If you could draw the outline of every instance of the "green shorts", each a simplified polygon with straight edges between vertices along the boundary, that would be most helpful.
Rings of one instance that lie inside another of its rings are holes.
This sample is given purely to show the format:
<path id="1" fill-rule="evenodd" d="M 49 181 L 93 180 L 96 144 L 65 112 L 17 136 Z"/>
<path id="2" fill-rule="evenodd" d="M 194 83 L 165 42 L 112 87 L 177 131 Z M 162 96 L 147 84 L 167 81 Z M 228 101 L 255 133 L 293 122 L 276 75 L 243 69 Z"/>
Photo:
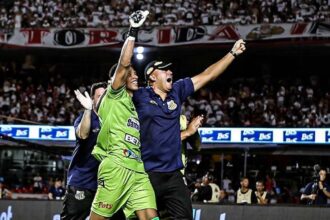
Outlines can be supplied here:
<path id="1" fill-rule="evenodd" d="M 100 164 L 98 172 L 98 187 L 92 206 L 91 210 L 95 213 L 104 217 L 110 217 L 122 207 L 126 217 L 129 218 L 133 216 L 135 211 L 146 209 L 156 209 L 156 201 L 154 191 L 146 172 L 141 173 L 128 169 L 116 164 L 107 156 Z"/>

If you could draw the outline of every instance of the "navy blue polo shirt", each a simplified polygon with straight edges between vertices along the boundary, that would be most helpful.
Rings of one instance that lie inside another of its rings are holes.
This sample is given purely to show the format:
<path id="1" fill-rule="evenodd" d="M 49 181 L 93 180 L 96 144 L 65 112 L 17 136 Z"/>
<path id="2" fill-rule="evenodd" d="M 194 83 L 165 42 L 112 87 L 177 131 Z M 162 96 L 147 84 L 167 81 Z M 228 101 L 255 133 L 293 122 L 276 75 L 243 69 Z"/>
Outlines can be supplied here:
<path id="1" fill-rule="evenodd" d="M 61 186 L 57 188 L 54 186 L 52 186 L 49 191 L 49 193 L 50 193 L 53 195 L 53 199 L 59 200 L 62 199 L 62 198 L 65 194 L 65 189 L 62 187 Z"/>
<path id="2" fill-rule="evenodd" d="M 141 149 L 142 157 L 146 171 L 161 172 L 171 172 L 183 168 L 183 165 L 181 157 L 181 147 L 180 124 L 179 118 L 181 113 L 181 106 L 185 99 L 194 92 L 194 87 L 191 78 L 185 78 L 174 82 L 171 90 L 164 101 L 155 93 L 151 87 L 141 88 L 134 92 L 133 101 L 137 110 L 140 123 L 140 129 Z"/>
<path id="3" fill-rule="evenodd" d="M 100 129 L 100 124 L 99 119 L 95 112 L 92 110 L 91 119 L 91 126 L 88 138 L 84 140 L 76 136 L 76 144 L 72 160 L 69 166 L 68 176 L 67 179 L 68 185 L 80 188 L 81 189 L 86 189 L 96 191 L 97 187 L 97 174 L 99 163 L 91 154 L 92 151 L 96 142 L 97 137 Z M 82 121 L 83 111 L 74 122 L 74 127 L 76 131 L 81 119 Z"/>
<path id="4" fill-rule="evenodd" d="M 317 194 L 315 201 L 314 200 L 313 204 L 320 205 L 326 205 L 327 203 L 327 196 L 321 191 L 323 190 L 319 190 L 318 189 Z M 307 184 L 304 190 L 303 194 L 309 195 L 313 193 L 312 192 L 314 182 L 311 182 Z M 323 182 L 323 188 L 324 186 L 329 193 L 330 191 L 330 189 L 328 184 Z"/>

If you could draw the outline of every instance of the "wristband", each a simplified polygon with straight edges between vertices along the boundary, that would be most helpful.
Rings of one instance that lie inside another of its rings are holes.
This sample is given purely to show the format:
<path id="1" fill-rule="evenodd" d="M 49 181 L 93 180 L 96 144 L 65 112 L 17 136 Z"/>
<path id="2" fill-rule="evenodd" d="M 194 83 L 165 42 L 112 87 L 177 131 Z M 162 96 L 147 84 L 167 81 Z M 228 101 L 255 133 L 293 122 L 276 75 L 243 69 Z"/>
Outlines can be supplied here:
<path id="1" fill-rule="evenodd" d="M 130 36 L 136 38 L 138 33 L 139 28 L 137 28 L 130 26 L 128 33 L 128 38 Z"/>
<path id="2" fill-rule="evenodd" d="M 233 51 L 231 49 L 230 53 L 236 58 L 237 56 L 237 54 Z"/>

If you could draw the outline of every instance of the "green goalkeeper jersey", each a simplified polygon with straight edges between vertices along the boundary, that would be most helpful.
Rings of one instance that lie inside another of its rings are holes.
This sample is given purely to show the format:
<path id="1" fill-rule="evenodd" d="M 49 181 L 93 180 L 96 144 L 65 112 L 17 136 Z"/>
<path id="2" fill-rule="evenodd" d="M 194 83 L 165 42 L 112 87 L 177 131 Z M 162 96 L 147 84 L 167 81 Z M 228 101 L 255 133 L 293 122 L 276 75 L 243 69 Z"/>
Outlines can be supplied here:
<path id="1" fill-rule="evenodd" d="M 98 111 L 99 117 L 100 117 L 101 127 L 96 144 L 92 153 L 97 160 L 101 161 L 106 157 L 111 157 L 113 162 L 123 167 L 139 172 L 144 172 L 144 166 L 141 159 L 140 144 L 140 132 L 139 134 L 140 126 L 138 116 L 131 98 L 128 93 L 125 86 L 117 90 L 114 90 L 109 86 L 104 97 L 101 101 Z"/>

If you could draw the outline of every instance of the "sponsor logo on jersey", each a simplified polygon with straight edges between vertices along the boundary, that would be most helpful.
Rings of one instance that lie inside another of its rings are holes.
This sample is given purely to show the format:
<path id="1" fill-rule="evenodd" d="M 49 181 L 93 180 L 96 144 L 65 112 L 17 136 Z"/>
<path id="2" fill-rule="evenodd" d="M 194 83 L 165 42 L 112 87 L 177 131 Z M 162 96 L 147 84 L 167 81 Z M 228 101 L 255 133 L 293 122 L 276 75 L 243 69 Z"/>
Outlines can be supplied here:
<path id="1" fill-rule="evenodd" d="M 112 204 L 101 202 L 99 202 L 98 205 L 99 208 L 111 209 L 113 206 Z"/>
<path id="2" fill-rule="evenodd" d="M 104 179 L 98 179 L 98 186 L 105 187 Z"/>
<path id="3" fill-rule="evenodd" d="M 137 146 L 140 147 L 140 143 L 139 139 L 129 134 L 125 134 L 125 141 Z"/>
<path id="4" fill-rule="evenodd" d="M 141 158 L 138 156 L 132 151 L 128 149 L 123 149 L 123 153 L 125 157 L 137 160 L 137 161 L 142 162 Z"/>
<path id="5" fill-rule="evenodd" d="M 138 120 L 134 118 L 130 117 L 127 122 L 127 126 L 135 129 L 139 131 L 140 129 L 140 125 Z"/>
<path id="6" fill-rule="evenodd" d="M 149 103 L 154 105 L 158 105 L 156 101 L 152 100 L 150 100 Z"/>

